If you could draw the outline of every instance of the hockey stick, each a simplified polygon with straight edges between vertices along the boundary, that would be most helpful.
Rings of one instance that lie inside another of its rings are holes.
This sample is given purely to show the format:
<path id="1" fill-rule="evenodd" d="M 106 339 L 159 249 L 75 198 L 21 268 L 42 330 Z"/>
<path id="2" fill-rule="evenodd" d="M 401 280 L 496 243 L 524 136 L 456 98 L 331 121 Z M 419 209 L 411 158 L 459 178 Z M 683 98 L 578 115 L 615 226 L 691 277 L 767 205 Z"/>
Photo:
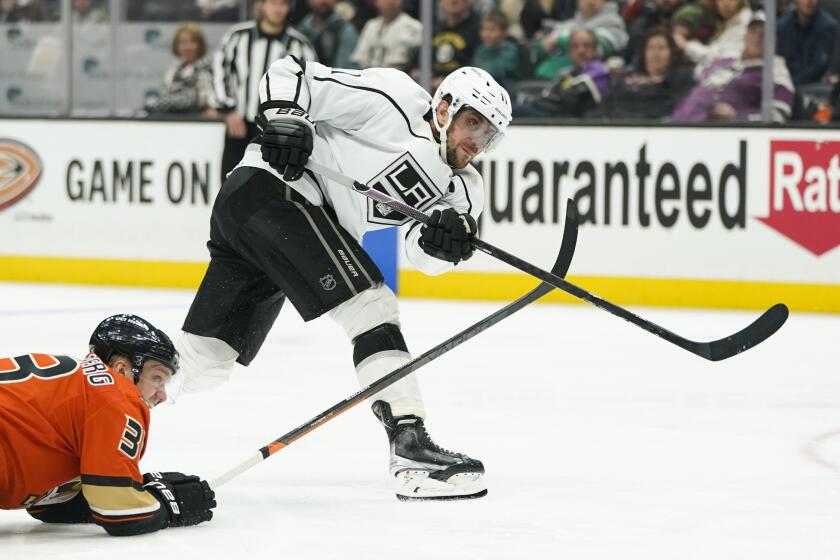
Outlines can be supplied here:
<path id="1" fill-rule="evenodd" d="M 525 307 L 553 290 L 554 286 L 543 282 L 525 295 L 432 348 L 421 355 L 326 410 L 305 423 L 263 447 L 250 458 L 214 479 L 210 484 L 211 488 L 217 488 L 259 463 L 303 436 L 373 395 L 474 337 L 478 334 Z M 563 237 L 561 247 L 551 272 L 561 277 L 568 271 L 574 252 L 577 238 L 577 212 L 573 200 L 568 200 Z"/>
<path id="2" fill-rule="evenodd" d="M 698 356 L 713 361 L 719 361 L 733 356 L 759 344 L 777 331 L 787 320 L 789 313 L 785 304 L 775 304 L 744 329 L 730 336 L 710 342 L 698 342 L 687 339 L 602 298 L 596 296 L 556 275 L 535 266 L 480 239 L 474 239 L 474 246 L 485 253 L 522 271 L 554 286 L 582 300 L 586 301 Z M 373 188 L 356 181 L 310 159 L 307 165 L 313 172 L 320 174 L 404 215 L 425 224 L 429 218 L 424 213 Z"/>

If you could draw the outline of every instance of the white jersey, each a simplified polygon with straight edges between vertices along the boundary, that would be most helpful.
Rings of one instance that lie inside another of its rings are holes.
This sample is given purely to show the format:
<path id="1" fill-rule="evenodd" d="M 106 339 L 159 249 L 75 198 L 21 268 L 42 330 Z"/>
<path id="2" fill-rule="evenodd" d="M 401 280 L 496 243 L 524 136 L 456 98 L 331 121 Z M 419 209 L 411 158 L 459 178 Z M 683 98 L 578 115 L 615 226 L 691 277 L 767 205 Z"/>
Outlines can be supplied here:
<path id="1" fill-rule="evenodd" d="M 291 56 L 273 62 L 260 85 L 261 110 L 269 121 L 277 114 L 271 104 L 280 101 L 293 102 L 305 109 L 317 126 L 311 159 L 377 189 L 428 214 L 435 209 L 453 208 L 461 213 L 470 213 L 477 221 L 484 205 L 483 179 L 471 165 L 457 171 L 444 163 L 439 154 L 439 144 L 432 135 L 430 123 L 423 118 L 430 109 L 430 96 L 406 74 L 395 69 L 376 68 L 359 71 L 333 69 L 314 62 L 302 62 Z M 420 230 L 419 224 L 342 185 L 306 170 L 302 178 L 288 184 L 315 205 L 327 205 L 334 209 L 341 225 L 360 241 L 366 231 L 406 224 L 406 256 L 413 265 L 427 274 L 439 274 L 452 269 L 454 265 L 427 255 L 418 245 Z M 270 165 L 262 160 L 260 145 L 250 144 L 239 166 L 260 167 L 283 179 Z"/>

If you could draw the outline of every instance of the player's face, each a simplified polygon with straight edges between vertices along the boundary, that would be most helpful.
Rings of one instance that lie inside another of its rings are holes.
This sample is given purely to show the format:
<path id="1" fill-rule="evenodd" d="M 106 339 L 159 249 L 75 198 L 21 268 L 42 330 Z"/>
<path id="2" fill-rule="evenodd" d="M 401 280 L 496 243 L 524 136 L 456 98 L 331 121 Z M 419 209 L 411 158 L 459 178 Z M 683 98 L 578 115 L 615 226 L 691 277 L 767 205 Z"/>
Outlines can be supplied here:
<path id="1" fill-rule="evenodd" d="M 172 371 L 166 366 L 158 362 L 147 360 L 137 382 L 137 387 L 146 403 L 151 407 L 153 407 L 167 400 L 166 386 L 172 380 Z"/>
<path id="2" fill-rule="evenodd" d="M 447 131 L 447 161 L 452 167 L 460 169 L 465 167 L 491 142 L 498 132 L 495 126 L 477 111 L 466 106 L 457 113 L 452 124 Z"/>

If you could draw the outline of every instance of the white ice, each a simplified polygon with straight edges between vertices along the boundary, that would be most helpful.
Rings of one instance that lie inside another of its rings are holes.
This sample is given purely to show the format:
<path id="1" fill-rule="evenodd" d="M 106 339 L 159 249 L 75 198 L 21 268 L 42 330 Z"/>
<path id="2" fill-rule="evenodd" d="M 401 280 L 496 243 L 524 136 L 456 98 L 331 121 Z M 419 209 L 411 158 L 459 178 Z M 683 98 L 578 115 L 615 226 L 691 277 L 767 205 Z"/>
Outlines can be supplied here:
<path id="1" fill-rule="evenodd" d="M 168 559 L 205 558 L 371 559 L 678 559 L 837 559 L 840 552 L 840 315 L 794 314 L 778 334 L 760 346 L 724 362 L 708 363 L 593 307 L 544 304 L 531 306 L 420 370 L 432 436 L 443 446 L 470 454 L 486 462 L 489 495 L 472 501 L 407 503 L 396 501 L 388 474 L 386 436 L 364 403 L 328 423 L 217 490 L 219 505 L 212 523 L 127 539 L 110 538 L 97 526 L 47 526 L 18 511 L 0 512 L 0 558 Z M 284 310 L 257 359 L 216 392 L 188 396 L 154 410 L 149 448 L 142 463 L 143 470 L 178 470 L 212 479 L 270 442 L 357 390 L 349 343 L 327 318 L 305 325 L 290 306 Z M 0 284 L 0 356 L 36 352 L 84 354 L 90 330 L 104 317 L 115 312 L 135 312 L 173 333 L 178 330 L 193 293 L 180 291 Z M 419 354 L 502 304 L 407 300 L 402 302 L 403 328 L 411 349 Z M 758 312 L 633 309 L 648 318 L 694 339 L 716 339 L 744 327 Z"/>

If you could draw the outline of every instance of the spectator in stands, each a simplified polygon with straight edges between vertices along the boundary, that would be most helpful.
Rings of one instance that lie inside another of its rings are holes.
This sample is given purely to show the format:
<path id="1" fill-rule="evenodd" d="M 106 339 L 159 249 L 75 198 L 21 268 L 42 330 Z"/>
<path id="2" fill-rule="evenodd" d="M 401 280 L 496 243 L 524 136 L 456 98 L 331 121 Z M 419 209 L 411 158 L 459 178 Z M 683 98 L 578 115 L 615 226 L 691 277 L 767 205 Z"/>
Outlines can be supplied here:
<path id="1" fill-rule="evenodd" d="M 355 67 L 351 61 L 351 55 L 356 46 L 358 39 L 358 34 L 353 25 L 336 11 L 336 0 L 307 0 L 311 11 L 303 20 L 297 28 L 308 38 L 315 48 L 319 62 L 328 66 L 336 68 L 346 68 Z"/>
<path id="2" fill-rule="evenodd" d="M 212 77 L 211 62 L 207 56 L 206 41 L 200 28 L 196 24 L 188 23 L 180 26 L 173 35 L 172 52 L 179 60 L 165 73 L 163 91 L 157 99 L 149 100 L 144 107 L 147 112 L 153 114 L 185 114 L 215 116 L 216 110 L 210 107 L 212 96 Z"/>
<path id="3" fill-rule="evenodd" d="M 744 48 L 744 39 L 752 12 L 745 0 L 715 0 L 716 9 L 720 21 L 714 35 L 707 46 L 696 39 L 690 39 L 690 30 L 682 26 L 675 26 L 673 36 L 677 45 L 691 62 L 695 64 L 695 78 L 699 80 L 708 65 L 718 60 L 726 58 L 739 58 Z"/>
<path id="4" fill-rule="evenodd" d="M 509 22 L 505 14 L 498 10 L 494 10 L 482 19 L 480 34 L 482 44 L 477 47 L 472 64 L 487 71 L 491 76 L 505 88 L 510 89 L 513 81 L 519 78 L 520 56 L 519 45 L 508 37 L 507 33 Z"/>
<path id="5" fill-rule="evenodd" d="M 42 9 L 37 0 L 31 0 L 27 2 L 20 0 L 0 0 L 0 23 L 31 22 L 36 22 L 44 20 Z"/>
<path id="6" fill-rule="evenodd" d="M 672 116 L 675 121 L 692 122 L 711 120 L 728 120 L 733 121 L 760 120 L 763 58 L 764 15 L 759 11 L 749 23 L 742 55 L 738 58 L 721 58 L 707 65 L 700 82 L 683 101 L 679 103 Z M 794 96 L 794 87 L 784 60 L 776 55 L 772 69 L 774 84 L 773 121 L 784 122 L 790 117 Z"/>
<path id="7" fill-rule="evenodd" d="M 595 111 L 596 115 L 619 119 L 664 119 L 670 116 L 677 102 L 687 94 L 693 85 L 690 68 L 679 63 L 680 54 L 668 29 L 664 27 L 654 27 L 646 34 L 641 55 L 635 73 L 622 77 L 611 86 L 608 95 Z"/>
<path id="8" fill-rule="evenodd" d="M 569 55 L 574 66 L 564 72 L 536 98 L 513 105 L 513 115 L 523 117 L 581 117 L 599 104 L 607 92 L 609 83 L 609 74 L 606 65 L 597 58 L 597 37 L 595 31 L 584 26 L 572 32 L 568 42 Z"/>
<path id="9" fill-rule="evenodd" d="M 673 28 L 678 26 L 687 30 L 690 36 L 695 37 L 704 33 L 703 28 L 715 23 L 710 16 L 714 15 L 701 4 L 695 0 L 632 0 L 624 7 L 624 18 L 628 25 L 629 41 L 626 53 L 626 61 L 634 65 L 639 64 L 648 31 L 654 28 Z"/>
<path id="10" fill-rule="evenodd" d="M 586 27 L 595 33 L 597 40 L 597 56 L 603 60 L 624 50 L 628 40 L 625 24 L 619 13 L 615 2 L 604 0 L 577 0 L 577 11 L 573 18 L 555 25 L 549 34 L 534 44 L 534 52 L 537 65 L 535 77 L 541 79 L 552 79 L 572 65 L 569 47 L 571 32 L 581 27 Z"/>
<path id="11" fill-rule="evenodd" d="M 444 20 L 436 23 L 433 39 L 433 88 L 437 87 L 444 77 L 454 70 L 470 64 L 473 58 L 475 50 L 480 43 L 480 18 L 472 9 L 471 0 L 440 0 L 440 5 L 444 14 Z"/>
<path id="12" fill-rule="evenodd" d="M 820 0 L 795 0 L 796 9 L 779 19 L 777 35 L 777 47 L 776 52 L 784 58 L 795 86 L 821 81 L 829 66 L 837 37 L 838 23 L 827 11 L 820 6 Z"/>
<path id="13" fill-rule="evenodd" d="M 577 7 L 577 0 L 525 0 L 520 15 L 520 22 L 525 39 L 529 41 L 545 36 L 553 26 L 560 22 L 573 18 Z"/>
<path id="14" fill-rule="evenodd" d="M 93 0 L 73 0 L 72 5 L 73 8 L 72 19 L 74 23 L 103 23 L 108 21 L 108 10 L 102 5 L 95 5 Z"/>
<path id="15" fill-rule="evenodd" d="M 422 24 L 404 12 L 402 0 L 376 0 L 379 16 L 366 22 L 350 61 L 361 68 L 380 67 L 388 67 L 407 70 L 414 55 L 422 43 Z"/>
<path id="16" fill-rule="evenodd" d="M 356 30 L 362 30 L 366 23 L 379 15 L 379 11 L 376 5 L 376 0 L 338 0 L 336 7 L 336 11 L 352 24 Z M 407 0 L 409 4 L 413 0 Z"/>
<path id="17" fill-rule="evenodd" d="M 497 0 L 497 6 L 493 9 L 497 9 L 505 15 L 509 23 L 508 30 L 508 36 L 521 44 L 525 39 L 520 21 L 525 2 L 525 0 Z"/>

